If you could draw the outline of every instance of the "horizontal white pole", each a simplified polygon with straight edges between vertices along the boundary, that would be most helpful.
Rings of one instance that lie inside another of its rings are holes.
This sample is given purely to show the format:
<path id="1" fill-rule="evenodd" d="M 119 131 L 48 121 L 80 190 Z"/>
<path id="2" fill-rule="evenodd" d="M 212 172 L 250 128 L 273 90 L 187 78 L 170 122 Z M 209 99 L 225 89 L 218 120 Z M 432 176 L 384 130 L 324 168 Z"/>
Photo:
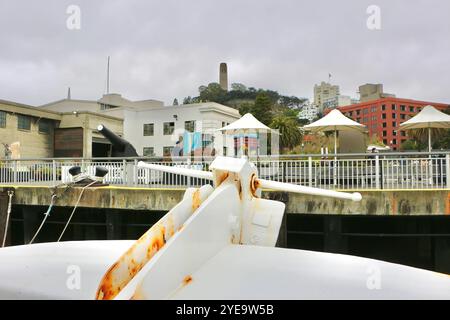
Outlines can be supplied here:
<path id="1" fill-rule="evenodd" d="M 169 166 L 153 164 L 146 163 L 142 161 L 138 161 L 138 167 L 143 168 L 160 171 L 187 176 L 204 179 L 213 180 L 213 176 L 212 172 L 205 171 L 192 169 L 182 168 L 174 166 Z"/>
<path id="2" fill-rule="evenodd" d="M 348 193 L 335 191 L 298 185 L 262 179 L 258 179 L 260 183 L 262 188 L 266 188 L 281 191 L 313 195 L 331 197 L 335 198 L 351 200 L 356 201 L 360 201 L 362 198 L 361 194 L 356 192 L 354 193 Z"/>

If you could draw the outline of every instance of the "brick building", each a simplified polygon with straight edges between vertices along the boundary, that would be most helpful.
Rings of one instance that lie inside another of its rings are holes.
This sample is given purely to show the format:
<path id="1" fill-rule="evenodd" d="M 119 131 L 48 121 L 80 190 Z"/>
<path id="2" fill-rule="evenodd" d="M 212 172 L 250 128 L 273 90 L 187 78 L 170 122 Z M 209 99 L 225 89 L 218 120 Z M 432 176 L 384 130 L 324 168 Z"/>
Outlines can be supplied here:
<path id="1" fill-rule="evenodd" d="M 417 114 L 424 106 L 431 105 L 442 111 L 450 107 L 450 104 L 438 103 L 399 98 L 391 97 L 388 97 L 379 99 L 337 108 L 346 116 L 362 124 L 366 125 L 370 136 L 375 134 L 381 139 L 385 145 L 389 146 L 394 150 L 398 150 L 402 142 L 408 139 L 407 132 L 399 130 L 400 124 Z"/>

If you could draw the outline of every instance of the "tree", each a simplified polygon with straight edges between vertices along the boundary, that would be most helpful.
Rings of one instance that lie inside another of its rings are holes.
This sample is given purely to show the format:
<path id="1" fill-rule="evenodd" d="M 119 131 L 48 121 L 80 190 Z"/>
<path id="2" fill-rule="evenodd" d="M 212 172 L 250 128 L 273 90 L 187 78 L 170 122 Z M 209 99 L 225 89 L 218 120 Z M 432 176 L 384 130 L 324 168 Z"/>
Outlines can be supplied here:
<path id="1" fill-rule="evenodd" d="M 267 125 L 271 124 L 272 118 L 272 107 L 273 105 L 271 100 L 268 94 L 264 92 L 262 92 L 257 95 L 252 113 L 258 120 Z"/>
<path id="2" fill-rule="evenodd" d="M 191 96 L 187 96 L 189 97 L 185 97 L 183 100 L 183 104 L 185 105 L 187 104 L 191 104 L 193 103 L 192 100 Z"/>
<path id="3" fill-rule="evenodd" d="M 372 134 L 374 135 L 370 136 L 367 142 L 368 145 L 371 145 L 383 147 L 386 145 L 382 142 L 384 141 L 376 134 Z"/>
<path id="4" fill-rule="evenodd" d="M 222 88 L 219 83 L 211 83 L 206 87 L 203 86 L 199 87 L 199 99 L 202 101 L 209 101 L 213 102 L 222 103 L 226 101 L 227 93 L 227 91 L 223 89 Z"/>
<path id="5" fill-rule="evenodd" d="M 300 124 L 300 122 L 298 118 L 299 112 L 299 110 L 297 109 L 293 109 L 286 107 L 285 106 L 282 110 L 282 114 L 287 117 L 291 118 L 299 124 Z"/>
<path id="6" fill-rule="evenodd" d="M 302 126 L 306 125 L 310 123 L 308 119 L 298 119 L 298 123 L 301 127 Z"/>
<path id="7" fill-rule="evenodd" d="M 401 149 L 405 151 L 420 151 L 426 148 L 426 145 L 423 143 L 414 139 L 410 139 L 405 141 L 401 144 Z"/>
<path id="8" fill-rule="evenodd" d="M 447 130 L 443 130 L 441 134 L 433 143 L 433 149 L 450 149 L 450 129 L 445 129 Z M 443 112 L 449 115 L 450 115 L 450 107 L 449 107 L 445 109 L 447 110 L 443 110 Z"/>
<path id="9" fill-rule="evenodd" d="M 247 91 L 247 87 L 243 84 L 239 83 L 232 83 L 231 86 L 232 91 L 246 92 Z"/>
<path id="10" fill-rule="evenodd" d="M 176 97 L 173 101 L 173 106 L 178 106 L 179 104 L 177 99 Z"/>
<path id="11" fill-rule="evenodd" d="M 283 115 L 278 115 L 271 121 L 270 127 L 274 129 L 278 129 L 280 133 L 280 146 L 284 149 L 291 149 L 300 144 L 302 140 L 302 133 L 298 125 L 297 121 L 293 118 L 289 116 Z"/>
<path id="12" fill-rule="evenodd" d="M 247 113 L 253 113 L 254 107 L 254 105 L 255 104 L 246 102 L 247 103 L 242 103 L 239 108 L 240 115 L 242 116 L 246 114 Z"/>
<path id="13" fill-rule="evenodd" d="M 304 98 L 299 98 L 295 96 L 280 96 L 279 100 L 279 104 L 290 108 L 301 108 L 303 103 L 308 99 Z"/>
<path id="14" fill-rule="evenodd" d="M 428 128 L 423 128 L 419 129 L 410 130 L 408 134 L 410 138 L 416 142 L 417 150 L 419 151 L 424 150 L 428 148 Z M 431 128 L 431 138 L 433 142 L 432 148 L 446 148 L 445 142 L 448 137 L 449 132 L 445 129 L 439 128 Z"/>

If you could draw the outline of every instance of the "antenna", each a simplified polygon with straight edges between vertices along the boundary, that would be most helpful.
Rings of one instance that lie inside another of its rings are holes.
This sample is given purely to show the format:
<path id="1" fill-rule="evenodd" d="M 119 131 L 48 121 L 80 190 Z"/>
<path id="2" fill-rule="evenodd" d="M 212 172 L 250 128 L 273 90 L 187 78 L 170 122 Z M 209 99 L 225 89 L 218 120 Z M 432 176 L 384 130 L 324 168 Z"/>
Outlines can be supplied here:
<path id="1" fill-rule="evenodd" d="M 110 78 L 109 80 L 110 76 L 109 74 L 110 70 L 110 56 L 108 56 L 107 63 L 107 86 L 106 93 L 109 94 L 109 84 Z"/>
<path id="2" fill-rule="evenodd" d="M 71 100 L 71 89 L 72 88 L 68 87 L 67 99 L 70 100 Z"/>

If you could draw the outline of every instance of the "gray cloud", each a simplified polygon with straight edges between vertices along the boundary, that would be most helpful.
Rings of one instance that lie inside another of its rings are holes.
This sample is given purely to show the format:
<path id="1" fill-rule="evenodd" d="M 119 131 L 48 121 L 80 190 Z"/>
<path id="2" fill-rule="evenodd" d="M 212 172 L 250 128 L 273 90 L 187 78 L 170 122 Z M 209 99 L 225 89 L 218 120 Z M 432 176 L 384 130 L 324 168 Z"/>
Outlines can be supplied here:
<path id="1" fill-rule="evenodd" d="M 83 99 L 97 99 L 105 90 L 106 56 L 111 55 L 111 90 L 133 99 L 155 98 L 171 103 L 173 99 L 196 94 L 199 85 L 218 80 L 218 63 L 225 60 L 228 64 L 230 82 L 242 82 L 249 86 L 274 89 L 284 94 L 311 97 L 313 84 L 327 79 L 329 71 L 333 75 L 332 82 L 340 85 L 342 93 L 356 96 L 357 86 L 367 82 L 384 82 L 386 92 L 396 93 L 396 96 L 450 103 L 450 37 L 450 21 L 447 16 L 450 6 L 447 1 L 360 1 L 231 0 L 139 1 L 135 0 L 95 1 L 24 1 L 0 0 L 0 40 L 0 98 L 37 105 L 64 97 L 69 85 L 72 89 L 72 97 Z M 81 7 L 81 30 L 71 31 L 66 28 L 66 9 L 71 3 Z M 366 28 L 366 8 L 373 3 L 381 8 L 381 30 L 371 31 Z"/>

